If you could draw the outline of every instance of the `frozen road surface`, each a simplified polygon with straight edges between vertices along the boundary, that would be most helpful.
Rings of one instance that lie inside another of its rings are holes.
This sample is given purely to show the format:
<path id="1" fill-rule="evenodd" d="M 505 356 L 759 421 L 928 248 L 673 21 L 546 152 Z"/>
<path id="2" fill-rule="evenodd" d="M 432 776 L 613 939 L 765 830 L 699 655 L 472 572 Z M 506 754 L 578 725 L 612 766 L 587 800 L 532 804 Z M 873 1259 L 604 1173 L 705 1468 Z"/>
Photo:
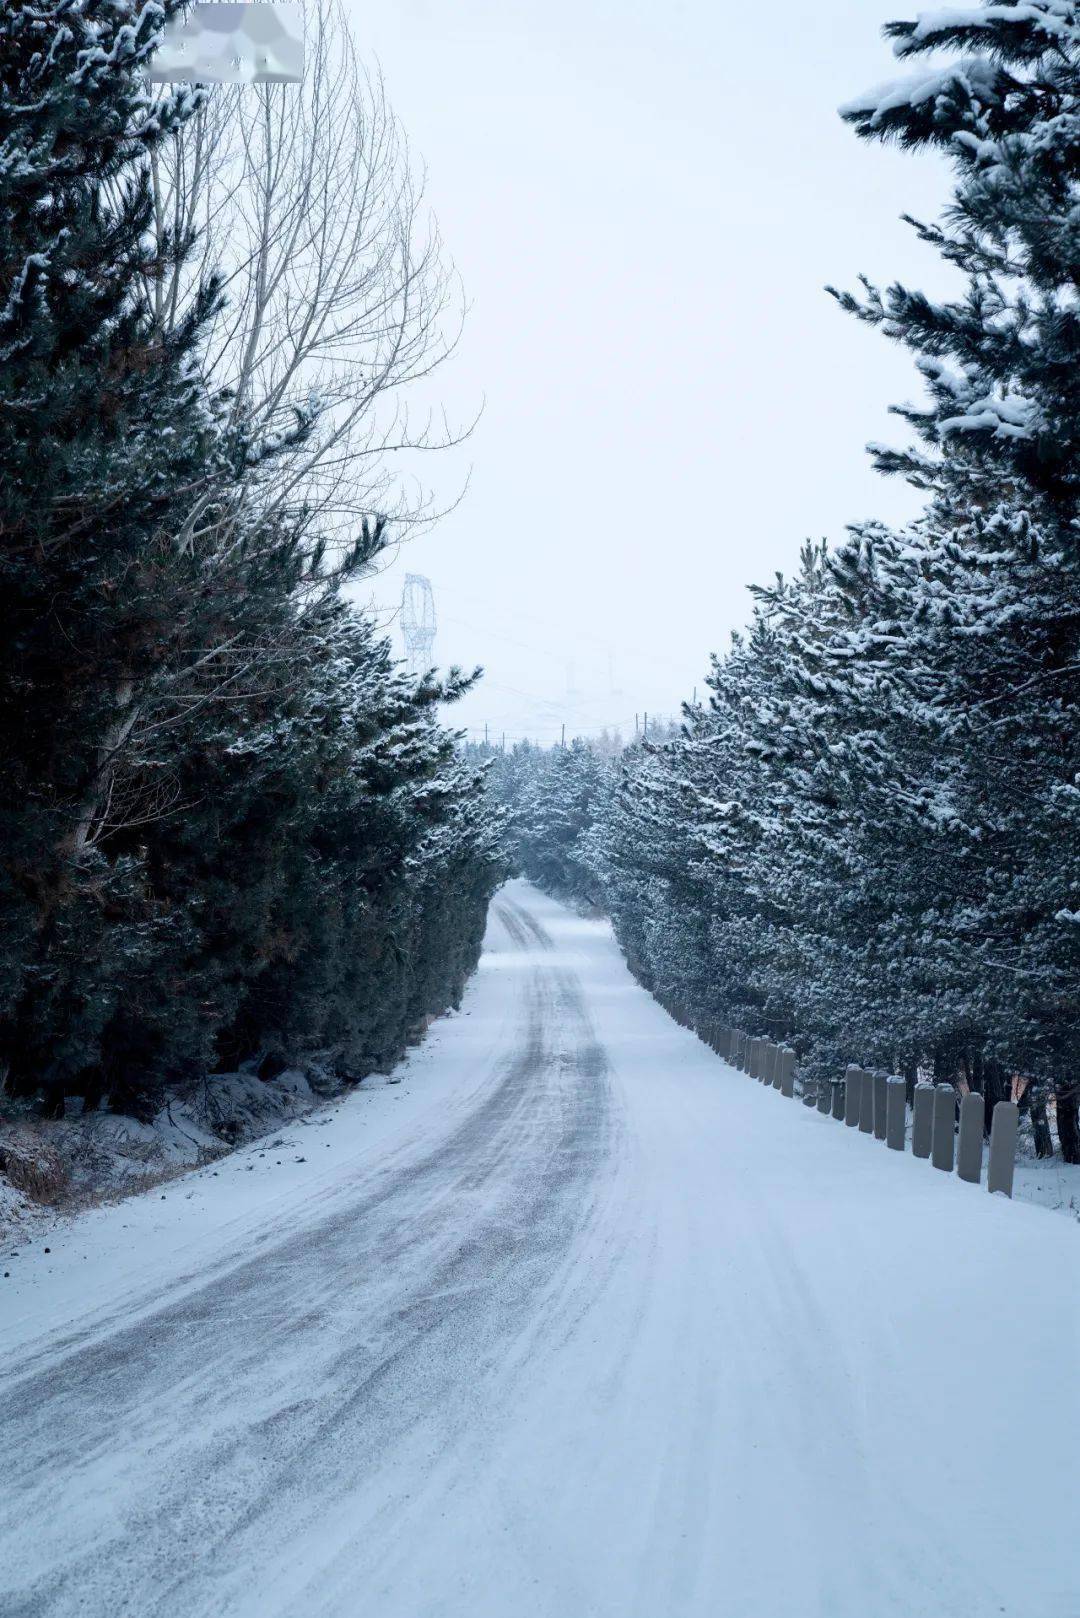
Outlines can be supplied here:
<path id="1" fill-rule="evenodd" d="M 764 1618 L 1073 1618 L 1080 1609 L 1076 1537 L 1080 1232 L 1070 1219 L 987 1196 L 764 1089 L 719 1061 L 634 985 L 605 924 L 581 920 L 521 883 L 495 898 L 483 962 L 460 1014 L 439 1025 L 397 1085 L 360 1089 L 333 1112 L 132 1202 L 91 1213 L 19 1259 L 0 1296 L 0 1611 L 4 1618 Z"/>

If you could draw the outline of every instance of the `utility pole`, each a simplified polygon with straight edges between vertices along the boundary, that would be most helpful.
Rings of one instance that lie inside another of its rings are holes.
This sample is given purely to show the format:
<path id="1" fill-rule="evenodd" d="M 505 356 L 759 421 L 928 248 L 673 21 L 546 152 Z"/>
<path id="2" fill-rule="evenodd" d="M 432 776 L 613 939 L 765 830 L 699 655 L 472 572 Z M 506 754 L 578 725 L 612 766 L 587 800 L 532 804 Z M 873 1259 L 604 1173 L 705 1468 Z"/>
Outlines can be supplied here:
<path id="1" fill-rule="evenodd" d="M 561 729 L 561 748 L 565 751 L 565 723 L 563 723 Z"/>
<path id="2" fill-rule="evenodd" d="M 433 661 L 432 654 L 436 628 L 436 619 L 432 588 L 429 580 L 424 576 L 407 574 L 404 582 L 401 605 L 401 625 L 408 671 L 411 676 L 418 677 L 427 672 Z"/>
<path id="3" fill-rule="evenodd" d="M 645 710 L 644 716 L 643 733 L 643 737 L 647 739 L 648 729 L 648 712 Z"/>
<path id="4" fill-rule="evenodd" d="M 501 751 L 505 754 L 505 743 L 506 739 L 505 730 L 502 733 L 501 747 Z"/>
<path id="5" fill-rule="evenodd" d="M 488 744 L 488 724 L 489 723 L 485 722 L 484 729 L 484 741 L 486 747 Z"/>

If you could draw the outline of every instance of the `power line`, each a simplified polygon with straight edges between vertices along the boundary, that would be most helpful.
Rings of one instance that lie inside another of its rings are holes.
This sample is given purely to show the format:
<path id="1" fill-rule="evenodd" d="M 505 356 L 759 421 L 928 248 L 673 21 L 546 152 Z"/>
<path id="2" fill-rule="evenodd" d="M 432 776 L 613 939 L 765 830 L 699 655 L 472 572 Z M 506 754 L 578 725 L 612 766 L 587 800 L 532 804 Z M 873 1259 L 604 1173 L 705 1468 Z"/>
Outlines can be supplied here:
<path id="1" fill-rule="evenodd" d="M 430 582 L 425 576 L 406 573 L 401 604 L 401 626 L 409 675 L 419 677 L 433 666 L 433 647 L 436 629 L 436 618 L 433 594 Z"/>

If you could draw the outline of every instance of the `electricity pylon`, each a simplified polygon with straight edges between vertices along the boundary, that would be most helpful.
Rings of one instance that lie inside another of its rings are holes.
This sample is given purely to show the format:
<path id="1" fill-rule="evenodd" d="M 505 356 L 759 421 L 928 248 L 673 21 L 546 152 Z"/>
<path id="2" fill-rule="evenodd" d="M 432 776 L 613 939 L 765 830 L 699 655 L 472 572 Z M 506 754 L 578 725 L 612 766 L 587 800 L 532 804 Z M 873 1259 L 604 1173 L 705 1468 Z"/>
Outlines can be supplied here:
<path id="1" fill-rule="evenodd" d="M 401 623 L 408 673 L 419 678 L 433 666 L 432 652 L 436 629 L 436 619 L 432 586 L 425 576 L 407 574 L 404 582 L 401 606 Z"/>

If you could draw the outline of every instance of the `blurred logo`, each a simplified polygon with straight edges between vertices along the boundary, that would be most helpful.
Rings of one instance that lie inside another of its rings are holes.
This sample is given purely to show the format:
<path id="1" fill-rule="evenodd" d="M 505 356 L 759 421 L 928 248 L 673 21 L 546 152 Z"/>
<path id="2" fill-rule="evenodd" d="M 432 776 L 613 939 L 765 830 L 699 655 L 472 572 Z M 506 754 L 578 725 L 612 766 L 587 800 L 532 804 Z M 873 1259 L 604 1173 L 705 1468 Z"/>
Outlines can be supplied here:
<path id="1" fill-rule="evenodd" d="M 229 3 L 196 3 L 184 16 L 171 19 L 165 28 L 161 44 L 150 66 L 150 82 L 245 83 L 302 83 L 304 66 L 303 20 L 299 3 L 271 4 Z"/>

